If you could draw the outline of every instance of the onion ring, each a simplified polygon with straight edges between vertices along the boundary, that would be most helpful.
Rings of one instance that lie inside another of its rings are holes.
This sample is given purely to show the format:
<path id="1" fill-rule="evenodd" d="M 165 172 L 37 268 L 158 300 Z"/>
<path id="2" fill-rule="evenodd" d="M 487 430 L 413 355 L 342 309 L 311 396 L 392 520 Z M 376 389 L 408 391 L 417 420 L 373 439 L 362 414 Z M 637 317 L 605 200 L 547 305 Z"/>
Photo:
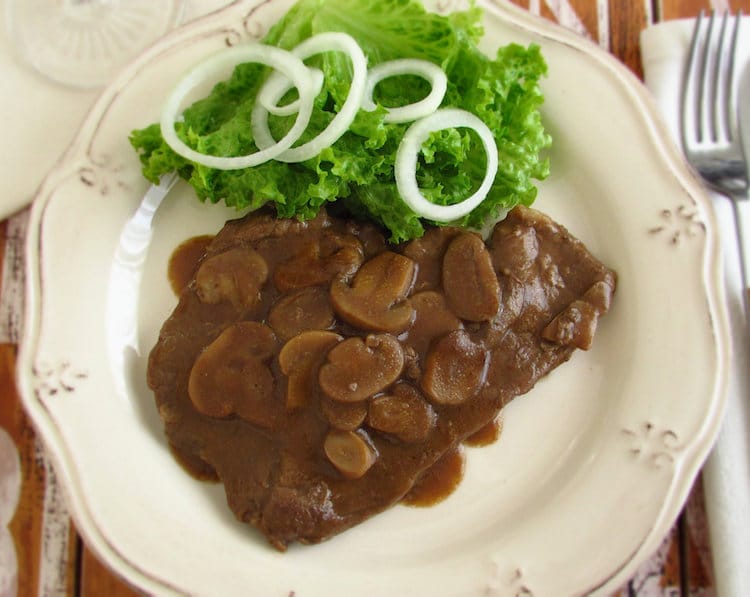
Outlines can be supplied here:
<path id="1" fill-rule="evenodd" d="M 174 152 L 193 162 L 221 170 L 234 170 L 255 166 L 275 158 L 290 147 L 297 141 L 309 124 L 314 99 L 312 78 L 309 70 L 300 58 L 287 51 L 271 46 L 260 44 L 253 44 L 231 48 L 210 56 L 195 67 L 178 83 L 169 96 L 163 108 L 160 123 L 162 137 Z M 258 152 L 242 156 L 232 157 L 214 156 L 200 153 L 185 144 L 178 136 L 174 127 L 182 101 L 197 85 L 218 71 L 243 62 L 254 62 L 264 64 L 280 71 L 298 88 L 300 97 L 299 107 L 294 125 L 280 141 L 260 147 Z"/>
<path id="2" fill-rule="evenodd" d="M 349 128 L 361 105 L 367 74 L 367 60 L 361 48 L 350 35 L 338 32 L 328 32 L 319 34 L 305 40 L 291 51 L 294 55 L 303 60 L 313 55 L 328 51 L 340 51 L 346 53 L 351 60 L 353 73 L 347 98 L 339 111 L 326 128 L 312 140 L 297 147 L 287 149 L 274 158 L 280 161 L 289 163 L 304 161 L 314 157 L 323 149 L 333 145 Z M 261 102 L 255 101 L 251 119 L 255 142 L 260 148 L 271 147 L 276 143 L 268 127 L 268 111 Z M 268 85 L 277 85 L 271 79 L 282 75 L 275 73 L 269 77 Z"/>
<path id="3" fill-rule="evenodd" d="M 428 61 L 419 59 L 399 59 L 381 63 L 369 69 L 362 108 L 368 111 L 376 110 L 376 105 L 373 99 L 374 90 L 378 83 L 384 79 L 401 75 L 415 75 L 427 80 L 431 85 L 430 93 L 422 99 L 416 102 L 402 106 L 387 108 L 387 113 L 384 117 L 384 123 L 400 123 L 413 121 L 428 115 L 437 110 L 442 102 L 447 89 L 447 75 L 440 67 Z"/>
<path id="4" fill-rule="evenodd" d="M 412 124 L 407 130 L 396 152 L 395 169 L 395 176 L 397 188 L 402 199 L 417 215 L 438 222 L 450 222 L 466 215 L 482 202 L 489 192 L 497 172 L 498 162 L 497 147 L 492 133 L 485 123 L 472 113 L 458 109 L 448 108 L 438 110 Z M 479 188 L 470 196 L 459 203 L 451 205 L 436 205 L 422 195 L 416 180 L 417 160 L 422 144 L 432 132 L 449 128 L 471 128 L 478 134 L 484 146 L 487 156 L 487 171 Z"/>
<path id="5" fill-rule="evenodd" d="M 256 101 L 260 102 L 269 113 L 278 116 L 289 116 L 298 112 L 299 108 L 299 98 L 287 104 L 281 105 L 277 104 L 281 99 L 289 90 L 293 88 L 293 84 L 287 77 L 275 77 L 271 76 L 264 84 L 258 93 Z M 313 95 L 316 96 L 320 93 L 324 82 L 324 74 L 320 69 L 314 68 L 309 68 L 310 73 L 313 81 Z"/>

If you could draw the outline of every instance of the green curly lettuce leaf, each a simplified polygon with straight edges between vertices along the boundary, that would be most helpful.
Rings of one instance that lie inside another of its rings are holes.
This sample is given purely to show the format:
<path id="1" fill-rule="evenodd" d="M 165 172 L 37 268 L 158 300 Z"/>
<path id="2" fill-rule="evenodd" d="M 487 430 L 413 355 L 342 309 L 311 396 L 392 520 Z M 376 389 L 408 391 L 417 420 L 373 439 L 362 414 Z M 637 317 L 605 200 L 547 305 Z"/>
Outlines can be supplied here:
<path id="1" fill-rule="evenodd" d="M 428 60 L 440 66 L 448 75 L 448 90 L 441 106 L 463 108 L 480 117 L 494 133 L 499 153 L 499 169 L 487 199 L 456 224 L 477 228 L 518 204 L 530 205 L 537 195 L 534 181 L 546 178 L 550 166 L 544 154 L 551 141 L 542 124 L 539 109 L 543 101 L 539 83 L 547 68 L 538 46 L 506 45 L 490 58 L 476 47 L 482 35 L 481 11 L 473 5 L 467 10 L 444 16 L 426 11 L 418 0 L 301 0 L 269 31 L 263 42 L 290 50 L 308 36 L 327 31 L 345 31 L 357 40 L 371 65 L 404 57 Z M 385 108 L 370 112 L 360 111 L 347 133 L 313 159 L 293 165 L 272 161 L 244 170 L 222 171 L 195 164 L 175 154 L 164 142 L 157 124 L 133 131 L 129 140 L 140 155 L 144 176 L 155 183 L 164 173 L 176 171 L 192 185 L 199 199 L 215 203 L 221 201 L 240 210 L 255 209 L 271 202 L 280 217 L 311 218 L 325 203 L 334 202 L 354 215 L 373 218 L 389 230 L 391 241 L 398 242 L 422 235 L 425 223 L 399 198 L 393 171 L 397 148 L 408 124 L 384 124 Z M 251 108 L 269 69 L 257 64 L 239 64 L 229 79 L 216 85 L 210 94 L 184 110 L 184 121 L 176 124 L 180 138 L 201 153 L 233 157 L 257 151 L 251 132 Z M 454 204 L 471 194 L 483 178 L 486 159 L 483 146 L 469 129 L 435 131 L 423 145 L 417 176 L 422 193 L 436 204 Z M 352 74 L 346 55 L 328 51 L 306 61 L 324 71 L 325 85 L 316 99 L 312 119 L 300 142 L 308 141 L 327 125 L 346 99 Z M 399 106 L 419 100 L 428 92 L 427 83 L 416 77 L 393 77 L 378 84 L 375 99 L 383 106 Z M 292 117 L 272 117 L 270 128 L 278 139 L 291 125 Z"/>

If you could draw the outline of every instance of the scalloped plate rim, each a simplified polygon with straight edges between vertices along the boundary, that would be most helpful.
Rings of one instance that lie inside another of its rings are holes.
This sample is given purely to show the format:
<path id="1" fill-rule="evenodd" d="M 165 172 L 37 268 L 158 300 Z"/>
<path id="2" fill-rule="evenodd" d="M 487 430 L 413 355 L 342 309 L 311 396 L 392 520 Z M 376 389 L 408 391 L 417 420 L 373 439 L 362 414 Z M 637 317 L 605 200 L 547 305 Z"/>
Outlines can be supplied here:
<path id="1" fill-rule="evenodd" d="M 663 156 L 663 165 L 693 200 L 705 210 L 708 222 L 704 253 L 703 271 L 708 307 L 712 317 L 712 329 L 716 340 L 717 364 L 714 393 L 699 442 L 694 442 L 681 463 L 681 474 L 675 476 L 660 516 L 634 553 L 616 570 L 586 591 L 613 590 L 633 572 L 640 559 L 652 552 L 676 517 L 717 434 L 726 402 L 725 391 L 730 350 L 727 318 L 720 275 L 720 254 L 713 213 L 706 194 L 686 166 L 680 152 L 667 138 L 666 131 L 648 93 L 637 78 L 612 56 L 594 44 L 544 19 L 534 16 L 503 0 L 487 0 L 509 22 L 525 31 L 579 50 L 597 61 L 628 95 L 643 116 L 651 133 L 651 141 Z M 70 492 L 72 513 L 78 528 L 90 546 L 115 570 L 142 588 L 157 592 L 179 592 L 178 585 L 151 572 L 135 569 L 125 556 L 112 548 L 93 521 L 77 480 L 78 474 L 57 429 L 45 406 L 36 396 L 32 378 L 42 305 L 42 293 L 37 260 L 42 258 L 39 235 L 45 211 L 57 185 L 75 171 L 93 126 L 106 116 L 107 109 L 120 90 L 136 77 L 141 66 L 158 57 L 161 51 L 201 30 L 205 23 L 220 21 L 225 14 L 255 5 L 257 0 L 239 0 L 170 34 L 142 54 L 103 92 L 72 144 L 42 184 L 33 202 L 26 251 L 26 304 L 23 335 L 18 354 L 17 376 L 22 400 L 50 450 L 56 469 L 64 479 L 63 488 Z"/>

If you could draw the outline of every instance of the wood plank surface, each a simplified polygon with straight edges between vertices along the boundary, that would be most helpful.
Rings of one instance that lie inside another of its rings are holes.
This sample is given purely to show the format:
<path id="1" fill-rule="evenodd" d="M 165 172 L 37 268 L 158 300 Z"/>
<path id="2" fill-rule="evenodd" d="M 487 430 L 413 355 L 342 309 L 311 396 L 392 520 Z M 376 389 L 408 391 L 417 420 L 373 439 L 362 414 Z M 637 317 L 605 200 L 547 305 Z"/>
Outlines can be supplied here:
<path id="1" fill-rule="evenodd" d="M 0 471 L 9 477 L 1 480 L 0 489 L 18 487 L 17 493 L 0 494 L 0 514 L 12 509 L 6 520 L 0 519 L 8 528 L 0 530 L 10 534 L 17 571 L 0 571 L 0 597 L 48 595 L 63 596 L 67 595 L 128 597 L 139 594 L 106 568 L 78 537 L 65 509 L 64 500 L 44 451 L 20 403 L 14 376 L 17 347 L 12 342 L 0 344 L 0 438 L 9 437 L 15 447 L 15 453 L 0 442 Z M 520 6 L 588 37 L 610 51 L 638 76 L 642 76 L 639 34 L 650 22 L 695 16 L 700 10 L 742 9 L 750 14 L 750 0 L 726 1 L 712 0 L 525 0 L 513 0 Z M 710 597 L 713 593 L 712 566 L 701 483 L 699 478 L 682 515 L 657 552 L 616 595 L 623 597 L 662 597 L 677 595 Z M 14 284 L 17 291 L 22 281 L 16 258 L 9 258 L 5 247 L 18 251 L 17 239 L 12 238 L 14 227 L 6 222 L 0 224 L 0 262 L 5 264 L 3 292 L 8 292 L 7 280 Z M 10 337 L 17 337 L 19 312 L 10 324 Z"/>
<path id="2" fill-rule="evenodd" d="M 639 36 L 641 31 L 650 24 L 651 13 L 646 0 L 638 2 L 610 2 L 610 52 L 635 73 L 641 79 L 643 75 L 639 42 Z"/>
<path id="3" fill-rule="evenodd" d="M 80 567 L 80 597 L 134 597 L 140 594 L 122 579 L 108 570 L 88 548 L 84 546 L 81 554 Z"/>
<path id="4" fill-rule="evenodd" d="M 659 7 L 660 13 L 659 18 L 662 20 L 669 20 L 698 15 L 701 10 L 709 11 L 713 9 L 718 10 L 722 10 L 726 8 L 726 3 L 713 2 L 709 0 L 661 0 Z M 735 2 L 731 8 L 734 10 L 741 8 L 742 2 Z"/>
<path id="5" fill-rule="evenodd" d="M 14 441 L 20 465 L 21 481 L 19 498 L 14 515 L 7 526 L 13 538 L 18 570 L 17 585 L 17 594 L 22 597 L 60 593 L 68 595 L 76 594 L 78 538 L 71 532 L 63 542 L 63 556 L 50 559 L 50 555 L 57 556 L 58 550 L 51 550 L 50 546 L 58 543 L 59 536 L 50 537 L 50 531 L 59 528 L 49 522 L 50 518 L 61 518 L 67 524 L 67 512 L 57 510 L 50 500 L 49 463 L 45 457 L 43 449 L 27 416 L 21 407 L 15 384 L 16 345 L 2 344 L 0 348 L 0 428 L 9 434 Z"/>

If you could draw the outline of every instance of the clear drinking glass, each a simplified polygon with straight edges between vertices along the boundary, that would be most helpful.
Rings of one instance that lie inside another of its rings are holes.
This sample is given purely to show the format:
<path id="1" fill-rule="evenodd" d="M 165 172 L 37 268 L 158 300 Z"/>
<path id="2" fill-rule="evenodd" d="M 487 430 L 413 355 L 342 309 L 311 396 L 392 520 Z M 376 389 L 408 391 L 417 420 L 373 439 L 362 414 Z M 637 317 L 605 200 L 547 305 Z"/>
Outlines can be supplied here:
<path id="1" fill-rule="evenodd" d="M 108 82 L 115 72 L 147 46 L 177 24 L 182 14 L 184 0 L 6 0 L 6 23 L 10 41 L 19 55 L 41 74 L 57 82 L 78 87 L 96 88 Z"/>

